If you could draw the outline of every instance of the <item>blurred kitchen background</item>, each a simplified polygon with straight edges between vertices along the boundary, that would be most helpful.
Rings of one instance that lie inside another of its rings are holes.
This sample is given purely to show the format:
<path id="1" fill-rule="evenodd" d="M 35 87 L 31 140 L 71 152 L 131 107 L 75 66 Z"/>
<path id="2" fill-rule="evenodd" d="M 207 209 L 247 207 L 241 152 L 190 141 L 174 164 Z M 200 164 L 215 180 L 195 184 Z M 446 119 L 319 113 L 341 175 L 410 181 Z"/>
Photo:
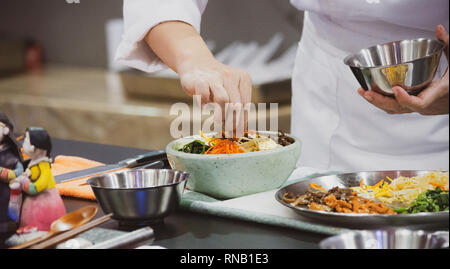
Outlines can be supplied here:
<path id="1" fill-rule="evenodd" d="M 113 63 L 114 54 L 122 33 L 122 0 L 80 0 L 79 4 L 64 0 L 3 0 L 0 9 L 0 108 L 15 122 L 16 132 L 23 132 L 27 126 L 41 126 L 47 129 L 52 137 L 149 149 L 162 149 L 171 139 L 169 129 L 171 120 L 177 116 L 168 115 L 171 105 L 180 101 L 192 104 L 192 99 L 181 90 L 176 74 L 168 70 L 149 75 Z M 253 102 L 279 103 L 279 128 L 288 132 L 290 128 L 290 101 L 291 91 L 290 78 L 297 44 L 300 39 L 303 15 L 290 5 L 288 0 L 210 0 L 202 18 L 201 33 L 218 59 L 230 65 L 244 69 L 251 74 L 254 83 Z"/>

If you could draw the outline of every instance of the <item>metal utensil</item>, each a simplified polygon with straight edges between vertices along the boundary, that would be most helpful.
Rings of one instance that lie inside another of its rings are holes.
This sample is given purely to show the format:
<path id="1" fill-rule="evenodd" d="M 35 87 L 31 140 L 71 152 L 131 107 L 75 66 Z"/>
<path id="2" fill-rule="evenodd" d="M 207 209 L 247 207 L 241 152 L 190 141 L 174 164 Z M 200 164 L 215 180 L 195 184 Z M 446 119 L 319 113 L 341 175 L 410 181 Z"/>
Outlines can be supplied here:
<path id="1" fill-rule="evenodd" d="M 449 240 L 449 232 L 446 231 L 430 233 L 422 230 L 416 231 L 401 229 L 394 230 L 357 231 L 346 233 L 330 237 L 320 242 L 319 246 L 323 249 L 429 249 L 448 248 Z"/>
<path id="2" fill-rule="evenodd" d="M 132 171 L 140 169 L 163 169 L 165 164 L 164 165 L 164 161 L 159 160 L 161 161 L 151 162 L 153 163 L 143 165 L 128 169 L 127 171 Z M 90 185 L 86 182 L 79 184 L 79 186 Z"/>
<path id="3" fill-rule="evenodd" d="M 133 171 L 126 171 L 118 173 L 111 173 L 90 178 L 87 182 L 91 187 L 95 195 L 98 202 L 105 213 L 113 213 L 113 218 L 118 220 L 122 224 L 138 225 L 152 223 L 158 223 L 162 221 L 164 217 L 168 215 L 178 207 L 183 192 L 189 175 L 188 173 L 169 169 L 138 169 Z"/>
<path id="4" fill-rule="evenodd" d="M 33 245 L 49 239 L 50 238 L 60 233 L 68 231 L 84 224 L 90 221 L 96 214 L 98 210 L 97 206 L 86 206 L 71 212 L 67 214 L 55 221 L 51 225 L 50 230 L 47 234 L 42 237 L 37 238 L 16 246 L 10 248 L 12 249 L 21 249 L 29 247 Z"/>
<path id="5" fill-rule="evenodd" d="M 440 41 L 429 39 L 421 38 L 420 39 L 397 41 L 378 45 L 363 49 L 356 53 L 348 56 L 344 59 L 344 63 L 348 65 L 362 87 L 366 90 L 372 90 L 384 95 L 393 96 L 392 87 L 399 86 L 403 88 L 411 95 L 416 95 L 431 83 L 436 73 L 445 44 Z"/>
<path id="6" fill-rule="evenodd" d="M 151 244 L 154 240 L 154 232 L 152 228 L 147 226 L 131 232 L 111 239 L 103 242 L 99 243 L 87 248 L 88 249 L 110 249 L 129 248 L 133 248 L 138 247 L 141 243 Z"/>
<path id="7" fill-rule="evenodd" d="M 425 213 L 389 215 L 375 214 L 360 214 L 338 213 L 312 210 L 295 206 L 283 201 L 283 195 L 287 192 L 298 194 L 300 195 L 306 193 L 311 183 L 321 184 L 327 190 L 337 186 L 343 188 L 359 186 L 361 179 L 364 179 L 365 184 L 372 185 L 387 177 L 394 179 L 400 176 L 411 177 L 424 175 L 432 171 L 414 171 L 410 170 L 398 171 L 378 171 L 337 174 L 319 177 L 310 179 L 289 185 L 277 191 L 275 197 L 278 202 L 287 207 L 290 208 L 300 215 L 325 223 L 329 223 L 338 226 L 360 229 L 379 229 L 383 227 L 392 227 L 407 226 L 424 229 L 449 228 L 449 211 Z"/>
<path id="8" fill-rule="evenodd" d="M 154 151 L 132 157 L 121 161 L 116 164 L 112 164 L 95 167 L 63 174 L 54 177 L 57 184 L 63 182 L 82 178 L 87 177 L 91 177 L 102 174 L 116 171 L 117 172 L 122 170 L 126 168 L 132 168 L 140 166 L 157 161 L 163 161 L 167 159 L 165 150 L 160 150 L 158 151 Z"/>
<path id="9" fill-rule="evenodd" d="M 51 247 L 57 244 L 67 240 L 79 234 L 99 225 L 111 219 L 112 214 L 108 214 L 89 222 L 84 224 L 71 230 L 55 236 L 41 243 L 36 244 L 30 247 L 30 249 L 43 249 Z"/>

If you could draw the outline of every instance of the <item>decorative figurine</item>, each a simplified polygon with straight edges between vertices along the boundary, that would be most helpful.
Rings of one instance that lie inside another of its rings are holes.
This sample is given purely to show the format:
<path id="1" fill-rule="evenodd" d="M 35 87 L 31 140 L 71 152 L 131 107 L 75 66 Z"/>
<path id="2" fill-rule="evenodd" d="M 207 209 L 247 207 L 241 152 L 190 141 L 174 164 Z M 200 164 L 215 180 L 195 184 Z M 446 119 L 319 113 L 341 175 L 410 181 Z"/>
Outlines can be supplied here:
<path id="1" fill-rule="evenodd" d="M 16 233 L 14 234 L 10 237 L 4 242 L 6 246 L 11 247 L 18 245 L 37 238 L 45 236 L 49 232 L 45 231 L 38 231 L 37 227 L 33 227 L 27 226 L 26 227 L 22 227 L 16 230 Z"/>
<path id="2" fill-rule="evenodd" d="M 16 197 L 17 193 L 15 192 L 11 192 L 9 186 L 10 182 L 23 173 L 22 155 L 20 151 L 20 147 L 17 143 L 13 133 L 13 126 L 6 115 L 0 110 L 0 232 L 4 232 L 8 231 L 8 226 L 9 218 L 18 223 L 20 208 L 12 207 L 10 205 L 10 196 Z"/>
<path id="3" fill-rule="evenodd" d="M 52 146 L 50 138 L 46 130 L 40 127 L 30 127 L 26 129 L 23 145 L 24 153 L 31 159 L 27 169 L 23 175 L 15 180 L 20 183 L 20 188 L 26 193 L 21 212 L 20 221 L 20 227 L 27 227 L 25 226 L 36 227 L 40 231 L 49 231 L 51 223 L 66 214 L 66 210 L 61 197 L 55 185 L 55 182 L 50 168 L 51 162 L 50 155 Z"/>

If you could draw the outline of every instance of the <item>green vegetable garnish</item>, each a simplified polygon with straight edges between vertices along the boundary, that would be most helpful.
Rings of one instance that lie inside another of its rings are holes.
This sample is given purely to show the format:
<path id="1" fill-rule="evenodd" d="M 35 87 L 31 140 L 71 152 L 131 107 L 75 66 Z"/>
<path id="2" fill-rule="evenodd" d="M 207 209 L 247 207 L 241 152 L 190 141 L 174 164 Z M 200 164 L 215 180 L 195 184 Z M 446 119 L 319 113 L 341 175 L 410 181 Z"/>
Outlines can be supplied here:
<path id="1" fill-rule="evenodd" d="M 200 154 L 204 154 L 207 149 L 208 151 L 209 147 L 209 146 L 199 140 L 195 140 L 185 145 L 180 149 L 178 150 L 187 153 Z"/>
<path id="2" fill-rule="evenodd" d="M 394 209 L 397 213 L 402 214 L 409 214 L 423 212 L 430 212 L 449 211 L 449 191 L 443 190 L 437 186 L 435 190 L 429 190 L 423 193 L 412 203 L 410 207 L 406 208 L 400 208 Z"/>

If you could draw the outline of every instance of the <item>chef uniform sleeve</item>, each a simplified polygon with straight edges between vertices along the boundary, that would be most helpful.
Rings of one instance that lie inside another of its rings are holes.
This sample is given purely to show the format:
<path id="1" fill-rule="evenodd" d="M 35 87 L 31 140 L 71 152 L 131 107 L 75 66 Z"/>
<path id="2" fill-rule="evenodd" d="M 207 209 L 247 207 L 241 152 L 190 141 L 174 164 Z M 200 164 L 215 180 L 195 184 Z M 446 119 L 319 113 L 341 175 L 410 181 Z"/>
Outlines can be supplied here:
<path id="1" fill-rule="evenodd" d="M 201 16 L 207 4 L 207 0 L 124 0 L 123 14 L 124 22 L 124 30 L 122 39 L 116 52 L 115 59 L 116 62 L 146 72 L 155 72 L 167 68 L 149 46 L 146 44 L 144 39 L 147 33 L 155 26 L 166 21 L 182 21 L 191 25 L 200 33 L 200 28 Z"/>

